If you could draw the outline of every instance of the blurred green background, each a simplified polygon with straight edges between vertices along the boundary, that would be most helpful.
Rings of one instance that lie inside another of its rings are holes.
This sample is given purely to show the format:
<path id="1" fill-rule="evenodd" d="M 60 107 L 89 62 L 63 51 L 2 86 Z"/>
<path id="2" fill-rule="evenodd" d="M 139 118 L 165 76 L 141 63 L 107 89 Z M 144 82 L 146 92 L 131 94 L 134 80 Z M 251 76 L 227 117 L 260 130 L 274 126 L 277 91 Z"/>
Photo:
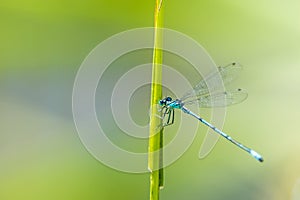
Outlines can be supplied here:
<path id="1" fill-rule="evenodd" d="M 74 79 L 79 66 L 90 51 L 99 43 L 112 35 L 132 28 L 153 26 L 154 1 L 129 0 L 125 1 L 87 1 L 51 0 L 39 1 L 1 0 L 0 5 L 0 127 L 0 199 L 5 200 L 56 200 L 137 199 L 149 199 L 149 174 L 129 174 L 110 169 L 94 159 L 85 149 L 78 138 L 72 118 L 71 98 Z M 300 199 L 300 156 L 300 133 L 299 129 L 300 109 L 300 19 L 300 1 L 293 0 L 281 1 L 236 1 L 232 0 L 190 1 L 165 1 L 165 27 L 180 31 L 190 36 L 204 46 L 217 64 L 225 64 L 235 60 L 243 64 L 244 70 L 237 84 L 247 89 L 249 96 L 246 102 L 228 109 L 224 130 L 239 134 L 237 138 L 263 154 L 265 162 L 259 163 L 224 140 L 220 140 L 210 155 L 203 160 L 196 159 L 204 135 L 200 134 L 191 147 L 177 162 L 166 168 L 165 187 L 161 192 L 161 199 L 198 199 L 221 200 L 227 199 L 260 200 Z"/>

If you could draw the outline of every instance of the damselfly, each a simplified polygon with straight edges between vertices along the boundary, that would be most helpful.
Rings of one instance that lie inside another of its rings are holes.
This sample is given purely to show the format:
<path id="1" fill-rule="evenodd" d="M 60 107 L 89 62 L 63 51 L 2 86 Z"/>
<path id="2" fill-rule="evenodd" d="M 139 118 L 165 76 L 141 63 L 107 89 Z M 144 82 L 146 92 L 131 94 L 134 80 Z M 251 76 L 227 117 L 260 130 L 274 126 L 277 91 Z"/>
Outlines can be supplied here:
<path id="1" fill-rule="evenodd" d="M 226 106 L 242 102 L 244 100 L 247 98 L 247 94 L 244 90 L 240 89 L 225 91 L 221 91 L 217 90 L 218 86 L 213 87 L 209 89 L 206 83 L 210 82 L 211 83 L 218 79 L 220 75 L 225 85 L 231 81 L 236 78 L 237 72 L 242 68 L 236 63 L 232 63 L 224 67 L 219 67 L 219 71 L 210 75 L 206 78 L 201 81 L 194 87 L 192 91 L 187 92 L 182 98 L 174 100 L 170 97 L 167 97 L 159 101 L 160 106 L 162 106 L 162 112 L 163 118 L 165 122 L 162 126 L 167 126 L 174 123 L 174 109 L 180 109 L 185 113 L 190 115 L 197 119 L 204 124 L 220 135 L 224 138 L 231 142 L 238 147 L 247 152 L 258 161 L 263 162 L 262 156 L 255 151 L 238 142 L 228 135 L 204 119 L 184 106 L 186 105 L 198 103 L 200 107 L 209 107 Z M 210 90 L 212 90 L 218 91 L 216 92 Z"/>

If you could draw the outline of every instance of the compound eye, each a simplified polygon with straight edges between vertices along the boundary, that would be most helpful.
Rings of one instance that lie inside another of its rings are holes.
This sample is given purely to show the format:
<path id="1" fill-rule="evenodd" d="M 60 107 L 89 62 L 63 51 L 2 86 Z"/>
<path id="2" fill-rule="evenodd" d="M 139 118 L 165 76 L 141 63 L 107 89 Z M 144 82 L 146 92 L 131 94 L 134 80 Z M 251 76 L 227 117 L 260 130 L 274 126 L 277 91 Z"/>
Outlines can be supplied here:
<path id="1" fill-rule="evenodd" d="M 160 105 L 164 105 L 165 104 L 165 100 L 160 100 L 159 103 Z"/>
<path id="2" fill-rule="evenodd" d="M 171 97 L 167 97 L 166 100 L 167 101 L 172 101 L 172 98 Z"/>

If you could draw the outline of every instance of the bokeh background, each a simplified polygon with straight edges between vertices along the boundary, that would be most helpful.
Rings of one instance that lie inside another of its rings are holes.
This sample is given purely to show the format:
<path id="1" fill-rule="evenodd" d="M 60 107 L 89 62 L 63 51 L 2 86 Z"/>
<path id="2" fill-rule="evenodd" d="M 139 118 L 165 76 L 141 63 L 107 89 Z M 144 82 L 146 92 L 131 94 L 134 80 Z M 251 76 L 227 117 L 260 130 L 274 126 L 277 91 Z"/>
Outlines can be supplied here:
<path id="1" fill-rule="evenodd" d="M 102 41 L 114 34 L 133 28 L 153 26 L 154 1 L 129 0 L 125 1 L 93 1 L 47 0 L 43 1 L 31 0 L 2 0 L 0 4 L 0 159 L 0 200 L 48 200 L 85 199 L 90 200 L 103 199 L 149 199 L 149 174 L 130 174 L 116 171 L 103 165 L 92 157 L 80 142 L 72 119 L 71 98 L 74 79 L 81 63 L 91 50 Z M 246 102 L 228 109 L 224 130 L 229 130 L 242 141 L 263 154 L 266 162 L 259 163 L 224 140 L 220 140 L 210 155 L 201 161 L 197 157 L 200 145 L 204 137 L 205 127 L 201 128 L 195 141 L 187 152 L 177 162 L 166 168 L 165 186 L 161 193 L 161 199 L 198 199 L 221 200 L 227 199 L 262 200 L 300 200 L 300 133 L 299 129 L 300 109 L 300 44 L 300 2 L 295 0 L 277 1 L 268 0 L 254 1 L 213 0 L 209 1 L 174 1 L 165 1 L 165 27 L 180 31 L 190 36 L 203 45 L 217 64 L 225 64 L 235 60 L 243 64 L 244 70 L 236 84 L 247 89 L 249 96 Z"/>

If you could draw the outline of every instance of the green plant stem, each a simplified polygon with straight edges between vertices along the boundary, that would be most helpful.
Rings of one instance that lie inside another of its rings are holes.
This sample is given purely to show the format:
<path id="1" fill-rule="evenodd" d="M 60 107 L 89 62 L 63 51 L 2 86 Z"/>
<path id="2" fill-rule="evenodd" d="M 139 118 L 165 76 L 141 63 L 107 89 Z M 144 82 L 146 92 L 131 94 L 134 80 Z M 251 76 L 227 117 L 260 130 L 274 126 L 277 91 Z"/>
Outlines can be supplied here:
<path id="1" fill-rule="evenodd" d="M 161 118 L 157 117 L 159 112 L 157 106 L 158 101 L 162 98 L 162 84 L 161 86 L 162 77 L 162 30 L 159 28 L 162 27 L 162 0 L 156 0 L 156 3 L 154 15 L 154 25 L 155 29 L 154 38 L 153 63 L 152 70 L 151 100 L 151 111 L 149 143 L 148 156 L 148 167 L 150 171 L 150 200 L 159 200 L 159 191 L 163 184 L 163 179 L 162 156 L 162 151 L 158 154 L 153 153 L 163 148 L 163 130 L 158 130 L 158 128 L 161 124 Z"/>

